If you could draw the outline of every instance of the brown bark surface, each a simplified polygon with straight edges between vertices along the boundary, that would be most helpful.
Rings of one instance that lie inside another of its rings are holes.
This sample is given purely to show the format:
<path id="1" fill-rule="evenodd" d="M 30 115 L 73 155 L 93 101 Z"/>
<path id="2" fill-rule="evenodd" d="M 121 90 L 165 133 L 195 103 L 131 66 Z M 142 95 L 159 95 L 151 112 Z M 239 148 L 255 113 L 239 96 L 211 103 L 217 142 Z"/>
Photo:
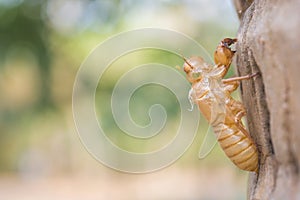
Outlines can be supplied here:
<path id="1" fill-rule="evenodd" d="M 242 98 L 247 111 L 247 117 L 249 129 L 252 136 L 256 142 L 260 153 L 260 168 L 258 174 L 251 173 L 249 179 L 249 188 L 248 199 L 254 200 L 267 200 L 271 199 L 278 200 L 286 199 L 293 200 L 300 199 L 300 182 L 299 173 L 300 151 L 300 104 L 300 1 L 296 0 L 285 1 L 259 0 L 255 1 L 249 0 L 234 0 L 241 24 L 238 33 L 237 58 L 236 63 L 239 75 L 244 75 L 260 71 L 260 76 L 255 78 L 251 81 L 245 81 L 241 83 Z"/>

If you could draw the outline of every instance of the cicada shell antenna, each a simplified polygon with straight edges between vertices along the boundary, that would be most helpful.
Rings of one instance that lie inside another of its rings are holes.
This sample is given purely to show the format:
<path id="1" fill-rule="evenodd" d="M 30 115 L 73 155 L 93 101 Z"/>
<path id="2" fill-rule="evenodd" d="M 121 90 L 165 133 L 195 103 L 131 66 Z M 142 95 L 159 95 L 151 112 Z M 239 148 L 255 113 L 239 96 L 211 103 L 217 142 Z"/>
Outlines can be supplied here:
<path id="1" fill-rule="evenodd" d="M 181 54 L 179 54 L 186 64 L 187 63 L 192 69 L 196 68 L 190 63 L 189 62 L 186 58 L 186 57 L 183 56 L 183 54 L 179 53 Z"/>
<path id="2" fill-rule="evenodd" d="M 187 63 L 193 70 L 194 68 L 195 67 L 191 65 L 193 64 L 190 64 L 186 58 L 182 56 L 182 57 L 186 64 Z"/>

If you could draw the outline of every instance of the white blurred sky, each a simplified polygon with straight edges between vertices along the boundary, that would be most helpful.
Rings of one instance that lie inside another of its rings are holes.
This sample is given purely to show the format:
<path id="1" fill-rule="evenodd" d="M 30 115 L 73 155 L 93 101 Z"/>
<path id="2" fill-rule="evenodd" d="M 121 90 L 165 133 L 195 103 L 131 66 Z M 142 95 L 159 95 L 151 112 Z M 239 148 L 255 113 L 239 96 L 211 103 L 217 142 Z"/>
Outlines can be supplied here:
<path id="1" fill-rule="evenodd" d="M 142 1 L 122 0 L 117 4 L 111 3 L 114 1 L 103 0 L 97 1 L 61 0 L 50 0 L 45 8 L 46 17 L 50 23 L 57 31 L 70 34 L 75 31 L 82 31 L 83 29 L 90 28 L 94 29 L 98 32 L 106 31 L 104 30 L 110 25 L 112 30 L 114 25 L 122 21 L 128 29 L 148 27 L 154 27 L 175 29 L 180 29 L 179 26 L 193 24 L 191 21 L 200 22 L 214 22 L 221 26 L 225 26 L 230 29 L 237 29 L 238 25 L 238 19 L 231 1 L 227 0 L 162 0 L 158 1 L 146 0 Z"/>

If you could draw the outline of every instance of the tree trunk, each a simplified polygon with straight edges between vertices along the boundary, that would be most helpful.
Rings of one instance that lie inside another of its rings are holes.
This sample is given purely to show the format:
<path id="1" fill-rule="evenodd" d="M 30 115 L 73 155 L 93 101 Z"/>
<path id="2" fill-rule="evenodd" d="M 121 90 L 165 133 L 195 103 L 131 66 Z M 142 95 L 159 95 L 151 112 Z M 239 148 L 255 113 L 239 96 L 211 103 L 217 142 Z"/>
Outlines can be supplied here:
<path id="1" fill-rule="evenodd" d="M 251 135 L 256 142 L 260 155 L 260 166 L 258 174 L 251 173 L 249 179 L 249 188 L 248 199 L 255 200 L 267 200 L 300 199 L 300 183 L 299 172 L 300 150 L 300 122 L 297 121 L 300 116 L 300 2 L 297 0 L 283 1 L 273 0 L 234 0 L 241 23 L 238 33 L 237 56 L 238 75 L 244 75 L 256 72 L 260 72 L 260 76 L 255 78 L 251 81 L 245 81 L 241 83 L 242 97 L 244 104 L 247 109 L 247 115 L 248 125 Z"/>

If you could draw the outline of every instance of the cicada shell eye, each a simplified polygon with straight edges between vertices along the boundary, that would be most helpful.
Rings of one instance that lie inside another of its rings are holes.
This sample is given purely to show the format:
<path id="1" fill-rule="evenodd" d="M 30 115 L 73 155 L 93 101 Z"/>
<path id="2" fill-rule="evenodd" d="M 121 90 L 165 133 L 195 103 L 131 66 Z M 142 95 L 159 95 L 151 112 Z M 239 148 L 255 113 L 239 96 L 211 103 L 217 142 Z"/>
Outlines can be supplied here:
<path id="1" fill-rule="evenodd" d="M 201 73 L 199 72 L 192 72 L 192 75 L 193 79 L 199 79 L 201 77 Z"/>

